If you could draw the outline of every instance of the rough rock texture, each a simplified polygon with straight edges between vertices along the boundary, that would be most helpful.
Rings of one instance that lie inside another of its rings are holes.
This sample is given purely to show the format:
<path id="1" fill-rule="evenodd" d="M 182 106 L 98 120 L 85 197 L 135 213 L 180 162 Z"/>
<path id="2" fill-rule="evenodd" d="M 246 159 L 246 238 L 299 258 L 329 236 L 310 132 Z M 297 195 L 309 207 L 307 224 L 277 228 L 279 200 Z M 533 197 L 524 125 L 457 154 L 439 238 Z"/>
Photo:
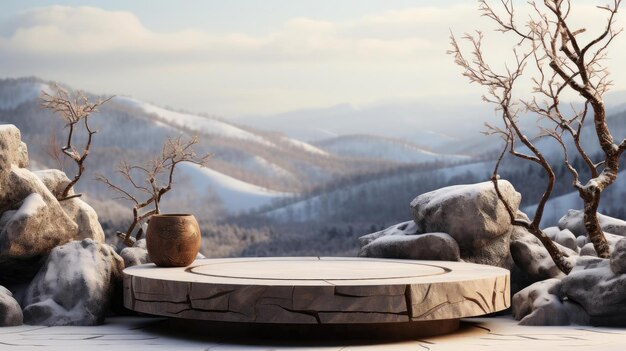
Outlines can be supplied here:
<path id="1" fill-rule="evenodd" d="M 618 241 L 614 247 L 610 260 L 610 266 L 612 271 L 616 274 L 626 274 L 626 239 L 621 239 L 623 240 Z"/>
<path id="2" fill-rule="evenodd" d="M 132 247 L 128 247 L 124 248 L 120 251 L 120 255 L 124 262 L 125 267 L 129 267 L 142 264 L 148 263 L 150 262 L 145 239 L 141 239 L 136 242 Z"/>
<path id="3" fill-rule="evenodd" d="M 553 241 L 564 247 L 566 247 L 571 250 L 578 252 L 581 246 L 578 245 L 580 241 L 569 229 L 561 229 L 555 226 L 542 229 L 545 234 Z"/>
<path id="4" fill-rule="evenodd" d="M 568 229 L 577 236 L 586 235 L 587 233 L 584 224 L 584 213 L 580 210 L 569 210 L 566 215 L 559 220 L 559 229 Z M 607 216 L 598 213 L 598 217 L 601 227 L 604 232 L 610 233 L 621 236 L 626 236 L 626 221 L 621 220 Z"/>
<path id="5" fill-rule="evenodd" d="M 31 172 L 36 175 L 52 193 L 56 198 L 60 198 L 62 195 L 65 188 L 70 182 L 70 180 L 64 172 L 60 170 L 54 169 L 49 169 L 45 170 L 39 170 Z M 69 195 L 74 195 L 73 189 L 70 189 Z"/>
<path id="6" fill-rule="evenodd" d="M 74 239 L 79 240 L 90 238 L 101 243 L 105 241 L 105 234 L 98 220 L 98 216 L 94 209 L 85 202 L 79 198 L 74 198 L 60 202 L 63 209 L 78 226 L 78 232 Z"/>
<path id="7" fill-rule="evenodd" d="M 415 222 L 422 232 L 441 232 L 449 234 L 459 245 L 462 258 L 471 262 L 507 267 L 510 262 L 509 255 L 509 238 L 512 227 L 509 216 L 503 204 L 499 200 L 491 182 L 485 182 L 476 184 L 445 187 L 419 196 L 411 202 L 411 206 Z M 500 180 L 499 184 L 502 193 L 512 207 L 516 212 L 522 197 L 508 181 Z"/>
<path id="8" fill-rule="evenodd" d="M 21 141 L 21 134 L 18 128 L 13 125 L 0 125 L 0 170 L 10 169 L 12 164 L 18 167 L 23 168 L 28 166 L 28 153 L 26 144 Z"/>
<path id="9" fill-rule="evenodd" d="M 617 326 L 626 326 L 626 239 L 621 239 L 615 246 L 610 260 L 589 256 L 582 256 L 578 258 L 570 274 L 560 279 L 551 279 L 536 283 L 521 291 L 513 297 L 512 305 L 515 318 L 520 319 L 522 324 L 544 325 L 567 324 L 583 324 Z"/>
<path id="10" fill-rule="evenodd" d="M 44 266 L 38 273 L 29 286 L 24 299 L 24 320 L 26 324 L 43 325 L 96 325 L 102 323 L 113 293 L 114 286 L 121 281 L 123 266 L 123 261 L 109 245 L 97 242 L 91 239 L 87 239 L 80 241 L 73 241 L 52 250 Z"/>
<path id="11" fill-rule="evenodd" d="M 64 211 L 59 203 L 41 181 L 28 170 L 13 168 L 9 174 L 9 181 L 0 187 L 4 191 L 5 185 L 11 189 L 9 193 L 19 200 L 5 207 L 8 211 L 2 214 L 2 222 L 4 226 L 0 231 L 0 255 L 19 257 L 30 257 L 45 254 L 54 247 L 70 240 L 78 234 L 78 227 Z"/>
<path id="12" fill-rule="evenodd" d="M 14 299 L 12 294 L 9 290 L 2 286 L 0 286 L 0 327 L 13 326 L 17 326 L 23 324 L 23 314 L 20 306 L 16 300 Z"/>
<path id="13" fill-rule="evenodd" d="M 597 257 L 597 254 L 593 245 L 590 241 L 586 236 L 580 236 L 577 241 L 579 245 L 582 244 L 579 254 L 582 256 L 593 256 Z M 616 243 L 624 238 L 621 236 L 605 232 L 604 234 L 610 247 L 611 252 L 614 251 Z"/>
<path id="14" fill-rule="evenodd" d="M 98 220 L 97 212 L 85 202 L 79 198 L 74 198 L 60 202 L 61 206 L 65 212 L 78 226 L 78 233 L 73 239 L 81 240 L 87 238 L 91 238 L 97 241 L 103 242 L 105 238 L 103 230 Z M 61 197 L 64 189 L 71 181 L 64 172 L 54 169 L 47 169 L 33 172 L 53 194 L 57 198 Z M 68 195 L 73 195 L 74 191 L 71 189 Z"/>
<path id="15" fill-rule="evenodd" d="M 590 316 L 592 324 L 615 325 L 626 325 L 626 274 L 615 274 L 611 269 L 611 263 L 609 259 L 602 259 L 594 257 L 581 257 L 569 275 L 562 280 L 562 291 L 565 296 L 581 305 Z"/>
<path id="16" fill-rule="evenodd" d="M 362 236 L 358 239 L 362 247 L 369 244 L 380 237 L 394 235 L 410 235 L 423 234 L 412 219 L 411 221 L 403 222 L 392 226 L 383 230 L 373 233 Z"/>
<path id="17" fill-rule="evenodd" d="M 560 325 L 579 324 L 583 325 L 589 323 L 589 317 L 583 308 L 579 305 L 571 301 L 563 300 L 563 295 L 561 292 L 561 280 L 553 278 L 535 283 L 514 295 L 512 302 L 512 312 L 515 319 L 519 320 L 521 325 Z"/>
<path id="18" fill-rule="evenodd" d="M 577 243 L 577 239 L 575 235 L 569 230 L 565 229 L 558 232 L 553 240 L 554 241 L 559 244 L 571 250 L 576 251 L 579 249 Z"/>
<path id="19" fill-rule="evenodd" d="M 456 261 L 460 261 L 460 253 L 458 245 L 452 237 L 444 233 L 426 233 L 428 234 L 410 235 L 388 235 L 379 238 L 362 247 L 358 256 L 388 258 L 427 260 L 435 260 Z"/>
<path id="20" fill-rule="evenodd" d="M 75 239 L 92 238 L 97 241 L 104 241 L 104 234 L 93 209 L 79 199 L 58 202 L 57 197 L 69 180 L 60 170 L 49 170 L 32 172 L 24 168 L 28 163 L 28 156 L 26 146 L 20 139 L 19 129 L 11 125 L 0 125 L 0 189 L 0 284 L 15 283 L 29 281 L 39 269 L 46 255 L 55 247 Z"/>
<path id="21" fill-rule="evenodd" d="M 510 247 L 511 255 L 516 265 L 521 271 L 525 273 L 530 283 L 552 278 L 561 278 L 565 276 L 554 263 L 548 252 L 538 238 L 522 228 L 518 228 L 512 233 Z M 577 253 L 556 243 L 562 252 L 566 253 L 573 265 L 578 256 Z"/>

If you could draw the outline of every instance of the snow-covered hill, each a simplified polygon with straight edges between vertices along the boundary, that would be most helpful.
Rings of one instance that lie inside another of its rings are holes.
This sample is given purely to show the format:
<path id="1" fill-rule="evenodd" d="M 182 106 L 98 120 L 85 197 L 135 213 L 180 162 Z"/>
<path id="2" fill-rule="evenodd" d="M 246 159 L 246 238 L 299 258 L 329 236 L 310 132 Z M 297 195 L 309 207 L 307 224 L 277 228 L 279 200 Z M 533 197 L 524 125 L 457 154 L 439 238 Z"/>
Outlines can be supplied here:
<path id="1" fill-rule="evenodd" d="M 264 206 L 268 205 L 274 200 L 295 195 L 293 194 L 274 191 L 238 180 L 208 168 L 192 164 L 181 164 L 178 179 L 182 179 L 186 182 L 185 186 L 193 190 L 194 193 L 204 193 L 215 194 L 220 199 L 224 209 L 232 213 L 236 213 L 248 211 Z"/>
<path id="2" fill-rule="evenodd" d="M 224 137 L 254 142 L 268 146 L 275 146 L 264 138 L 239 128 L 227 123 L 213 118 L 200 116 L 187 113 L 177 112 L 160 107 L 129 97 L 120 96 L 114 99 L 118 103 L 127 104 L 132 107 L 141 110 L 147 114 L 154 115 L 159 119 L 168 124 L 173 126 L 190 130 L 209 135 L 218 135 Z"/>
<path id="3" fill-rule="evenodd" d="M 328 152 L 344 156 L 360 158 L 372 158 L 379 159 L 401 163 L 421 163 L 445 160 L 451 162 L 468 159 L 469 157 L 462 155 L 446 155 L 437 153 L 427 150 L 407 141 L 396 139 L 371 135 L 346 135 L 313 143 Z"/>
<path id="4" fill-rule="evenodd" d="M 356 152 L 326 149 L 290 137 L 278 132 L 262 130 L 207 116 L 175 111 L 126 96 L 118 96 L 105 104 L 90 119 L 92 126 L 98 130 L 87 165 L 87 171 L 77 190 L 91 193 L 94 198 L 106 200 L 115 196 L 94 180 L 96 174 L 103 174 L 115 181 L 124 182 L 115 174 L 116 164 L 124 158 L 132 162 L 146 162 L 159 152 L 165 138 L 181 135 L 185 137 L 199 136 L 198 153 L 210 152 L 215 156 L 210 160 L 208 169 L 183 168 L 176 195 L 168 194 L 166 201 L 188 201 L 178 192 L 193 191 L 194 197 L 186 197 L 195 204 L 217 198 L 228 213 L 236 213 L 268 205 L 274 200 L 306 191 L 343 178 L 389 170 L 407 163 L 427 162 L 439 157 L 410 143 L 373 138 L 379 144 L 351 146 Z M 53 114 L 40 108 L 37 100 L 41 90 L 49 90 L 50 83 L 36 78 L 0 80 L 0 123 L 13 123 L 21 129 L 33 160 L 43 167 L 58 167 L 47 153 L 58 145 L 65 135 L 63 121 Z M 66 165 L 68 173 L 73 173 L 72 165 L 69 161 Z M 456 161 L 455 157 L 444 161 Z M 197 186 L 203 189 L 194 191 Z M 361 147 L 365 151 L 359 154 Z M 373 153 L 378 149 L 380 154 Z"/>

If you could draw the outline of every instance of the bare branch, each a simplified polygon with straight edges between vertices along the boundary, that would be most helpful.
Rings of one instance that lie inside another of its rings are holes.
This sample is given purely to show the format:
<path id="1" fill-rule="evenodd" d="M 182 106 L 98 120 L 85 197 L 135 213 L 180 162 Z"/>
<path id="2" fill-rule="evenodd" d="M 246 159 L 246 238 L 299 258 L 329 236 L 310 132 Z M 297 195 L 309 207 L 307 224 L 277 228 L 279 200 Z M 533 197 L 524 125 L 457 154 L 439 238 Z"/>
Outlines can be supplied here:
<path id="1" fill-rule="evenodd" d="M 103 100 L 101 99 L 95 102 L 91 102 L 82 91 L 72 94 L 55 83 L 52 88 L 55 92 L 51 95 L 43 90 L 40 97 L 41 107 L 53 111 L 67 122 L 68 133 L 65 145 L 60 150 L 77 164 L 77 173 L 63 190 L 60 200 L 61 201 L 80 196 L 80 194 L 75 196 L 69 194 L 75 184 L 79 181 L 85 170 L 85 160 L 89 154 L 93 139 L 93 135 L 98 132 L 91 129 L 88 122 L 88 119 L 92 112 L 97 112 L 98 107 L 112 99 L 113 96 Z M 81 153 L 73 146 L 73 142 L 75 129 L 80 121 L 83 121 L 83 126 L 87 134 L 87 140 Z"/>
<path id="2" fill-rule="evenodd" d="M 133 220 L 126 232 L 118 232 L 118 235 L 126 245 L 131 246 L 136 242 L 132 237 L 134 231 L 141 223 L 148 220 L 152 215 L 160 213 L 160 202 L 163 196 L 172 189 L 175 169 L 178 164 L 185 162 L 196 164 L 202 167 L 207 166 L 211 154 L 197 155 L 193 147 L 198 143 L 197 136 L 186 141 L 180 136 L 176 138 L 168 138 L 165 143 L 159 156 L 146 164 L 130 164 L 123 160 L 118 167 L 118 172 L 132 187 L 133 191 L 111 183 L 107 178 L 101 176 L 97 179 L 104 183 L 111 189 L 121 194 L 123 198 L 133 202 Z M 134 192 L 147 195 L 140 201 Z M 142 236 L 142 230 L 138 229 L 137 240 Z M 161 185 L 158 180 L 165 177 L 165 183 Z"/>

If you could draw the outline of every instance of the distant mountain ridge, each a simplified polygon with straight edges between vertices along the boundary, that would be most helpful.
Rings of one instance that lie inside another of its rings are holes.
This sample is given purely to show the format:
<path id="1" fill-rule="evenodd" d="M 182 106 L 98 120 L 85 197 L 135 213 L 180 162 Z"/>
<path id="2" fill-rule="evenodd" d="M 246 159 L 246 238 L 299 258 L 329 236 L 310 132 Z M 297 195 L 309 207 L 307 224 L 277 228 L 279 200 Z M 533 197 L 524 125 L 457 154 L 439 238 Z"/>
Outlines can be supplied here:
<path id="1" fill-rule="evenodd" d="M 145 161 L 160 150 L 161 145 L 168 136 L 200 137 L 199 152 L 210 152 L 214 155 L 207 170 L 192 167 L 181 167 L 176 184 L 181 189 L 171 195 L 172 201 L 185 201 L 183 194 L 191 192 L 195 198 L 188 203 L 219 203 L 223 210 L 230 213 L 252 210 L 267 205 L 275 200 L 293 196 L 341 177 L 392 169 L 406 162 L 393 155 L 380 154 L 369 156 L 342 154 L 275 132 L 257 129 L 228 121 L 164 108 L 125 96 L 116 96 L 91 117 L 90 122 L 98 131 L 87 164 L 87 173 L 77 187 L 79 191 L 89 192 L 93 198 L 106 199 L 114 197 L 103 185 L 94 181 L 95 174 L 101 173 L 118 182 L 123 181 L 114 172 L 117 163 L 123 158 L 133 161 Z M 63 122 L 50 112 L 39 108 L 38 97 L 43 89 L 48 90 L 50 83 L 36 78 L 0 79 L 0 123 L 13 123 L 21 129 L 33 160 L 42 167 L 58 167 L 48 155 L 51 148 L 60 147 L 60 140 L 64 140 Z M 73 165 L 67 162 L 67 174 L 73 174 Z M 400 145 L 405 142 L 396 140 L 389 143 Z M 422 162 L 416 158 L 411 162 Z"/>
<path id="2" fill-rule="evenodd" d="M 328 152 L 348 157 L 365 158 L 378 158 L 401 163 L 418 163 L 431 162 L 442 160 L 451 162 L 470 159 L 470 157 L 462 155 L 441 154 L 424 148 L 408 141 L 372 135 L 357 134 L 359 135 L 345 135 L 319 141 L 312 143 L 316 146 Z"/>

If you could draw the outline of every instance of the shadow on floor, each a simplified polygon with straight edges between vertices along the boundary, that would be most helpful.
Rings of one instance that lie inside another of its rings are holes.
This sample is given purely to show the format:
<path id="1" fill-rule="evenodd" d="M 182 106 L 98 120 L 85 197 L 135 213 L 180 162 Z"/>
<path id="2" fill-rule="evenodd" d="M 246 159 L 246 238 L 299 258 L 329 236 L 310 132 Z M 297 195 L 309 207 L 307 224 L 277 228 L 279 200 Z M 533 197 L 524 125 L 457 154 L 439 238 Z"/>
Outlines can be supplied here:
<path id="1" fill-rule="evenodd" d="M 404 341 L 420 341 L 428 344 L 440 338 L 451 338 L 473 336 L 486 334 L 490 331 L 482 326 L 477 322 L 467 321 L 457 322 L 452 332 L 446 332 L 446 328 L 450 328 L 450 323 L 430 325 L 418 324 L 407 326 L 399 326 L 400 323 L 391 324 L 363 325 L 295 325 L 257 324 L 213 322 L 172 319 L 160 319 L 148 322 L 138 327 L 144 332 L 164 337 L 189 341 L 256 346 L 289 346 L 326 347 L 351 345 L 355 346 L 394 343 Z M 431 330 L 438 327 L 442 328 L 438 330 Z"/>

